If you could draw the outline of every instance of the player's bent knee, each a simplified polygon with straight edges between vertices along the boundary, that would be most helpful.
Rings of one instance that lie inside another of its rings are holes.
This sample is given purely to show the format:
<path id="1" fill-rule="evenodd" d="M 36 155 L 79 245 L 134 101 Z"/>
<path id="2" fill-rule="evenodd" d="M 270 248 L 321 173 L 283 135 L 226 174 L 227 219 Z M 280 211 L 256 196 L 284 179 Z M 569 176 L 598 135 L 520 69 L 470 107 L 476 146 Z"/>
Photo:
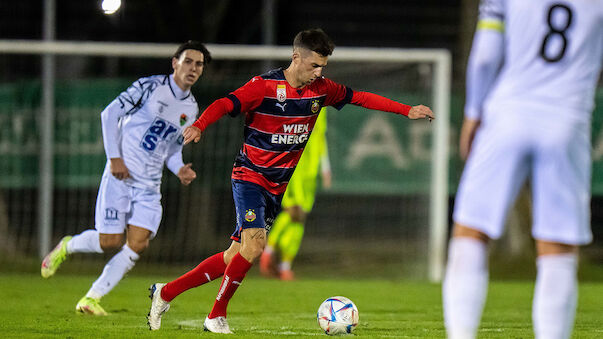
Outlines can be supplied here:
<path id="1" fill-rule="evenodd" d="M 302 206 L 293 206 L 287 210 L 293 222 L 301 223 L 305 222 L 306 216 L 306 214 L 301 207 Z"/>
<path id="2" fill-rule="evenodd" d="M 241 236 L 241 247 L 239 252 L 244 258 L 250 262 L 252 262 L 260 256 L 263 252 L 264 248 L 266 244 L 266 232 L 264 228 L 247 228 L 242 231 Z"/>
<path id="3" fill-rule="evenodd" d="M 149 244 L 149 240 L 147 238 L 146 240 L 136 241 L 128 241 L 128 247 L 138 254 L 142 254 L 141 253 L 148 248 Z"/>
<path id="4" fill-rule="evenodd" d="M 262 242 L 259 238 L 258 240 L 246 241 L 244 244 L 243 243 L 239 252 L 245 259 L 251 262 L 255 261 L 263 252 L 266 242 L 264 238 Z"/>
<path id="5" fill-rule="evenodd" d="M 251 262 L 255 261 L 262 253 L 263 251 L 263 247 L 253 246 L 243 246 L 240 251 L 239 253 L 246 259 Z"/>
<path id="6" fill-rule="evenodd" d="M 101 248 L 105 251 L 113 251 L 118 249 L 123 246 L 123 243 L 124 239 L 123 234 L 100 234 L 99 236 L 99 240 Z"/>
<path id="7" fill-rule="evenodd" d="M 149 245 L 150 238 L 153 232 L 145 228 L 133 225 L 128 225 L 127 240 L 128 247 L 140 255 Z"/>
<path id="8" fill-rule="evenodd" d="M 488 243 L 490 239 L 486 234 L 480 231 L 470 227 L 456 223 L 455 224 L 453 230 L 453 237 L 466 237 L 475 239 L 483 242 Z"/>
<path id="9" fill-rule="evenodd" d="M 537 240 L 536 241 L 537 256 L 549 255 L 568 254 L 577 254 L 579 251 L 579 246 L 567 244 Z"/>

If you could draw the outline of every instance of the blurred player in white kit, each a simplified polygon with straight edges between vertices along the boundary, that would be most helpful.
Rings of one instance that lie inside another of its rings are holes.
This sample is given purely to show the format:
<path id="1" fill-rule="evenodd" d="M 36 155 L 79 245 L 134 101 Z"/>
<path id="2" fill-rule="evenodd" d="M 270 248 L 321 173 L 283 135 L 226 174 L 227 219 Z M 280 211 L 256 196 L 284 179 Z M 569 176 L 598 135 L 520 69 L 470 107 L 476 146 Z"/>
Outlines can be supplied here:
<path id="1" fill-rule="evenodd" d="M 533 202 L 532 235 L 536 241 L 537 271 L 532 313 L 534 332 L 537 339 L 570 338 L 573 327 L 577 298 L 578 247 L 591 242 L 590 215 L 591 157 L 590 125 L 595 91 L 603 57 L 603 0 L 483 0 L 480 5 L 479 20 L 468 65 L 465 116 L 460 139 L 461 157 L 468 157 L 456 197 L 454 215 L 454 225 L 443 288 L 444 319 L 449 338 L 475 338 L 486 298 L 488 282 L 488 242 L 501 236 L 508 210 L 527 177 L 531 178 Z"/>
<path id="2" fill-rule="evenodd" d="M 41 275 L 45 278 L 51 277 L 68 255 L 75 253 L 103 253 L 107 251 L 118 251 L 105 266 L 102 273 L 76 307 L 76 312 L 95 315 L 108 314 L 99 304 L 100 299 L 114 288 L 123 277 L 135 264 L 140 255 L 148 246 L 149 242 L 156 234 L 161 220 L 162 212 L 160 186 L 164 164 L 178 177 L 183 185 L 189 185 L 197 176 L 190 164 L 183 164 L 182 151 L 183 138 L 181 132 L 197 119 L 198 105 L 190 90 L 202 74 L 205 65 L 211 61 L 211 55 L 202 43 L 189 41 L 179 46 L 172 59 L 173 74 L 167 75 L 157 75 L 140 78 L 106 107 L 101 116 L 104 146 L 108 161 L 101 180 L 95 209 L 95 229 L 85 231 L 77 235 L 64 237 L 54 250 L 47 255 L 42 262 Z M 124 245 L 124 232 L 127 240 Z"/>

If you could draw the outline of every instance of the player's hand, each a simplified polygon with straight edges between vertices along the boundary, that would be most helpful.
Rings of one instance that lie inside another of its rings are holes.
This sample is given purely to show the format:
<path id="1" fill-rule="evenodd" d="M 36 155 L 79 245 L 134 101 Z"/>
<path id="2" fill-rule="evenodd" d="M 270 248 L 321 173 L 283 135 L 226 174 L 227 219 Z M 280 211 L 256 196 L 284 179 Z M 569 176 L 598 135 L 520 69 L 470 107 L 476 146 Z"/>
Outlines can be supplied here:
<path id="1" fill-rule="evenodd" d="M 471 148 L 472 143 L 476 133 L 481 121 L 474 119 L 469 119 L 465 118 L 462 126 L 459 143 L 459 152 L 460 156 L 464 161 L 468 158 Z"/>
<path id="2" fill-rule="evenodd" d="M 123 180 L 130 177 L 128 168 L 126 167 L 125 163 L 122 158 L 111 158 L 110 161 L 110 171 L 113 176 L 119 180 Z"/>
<path id="3" fill-rule="evenodd" d="M 422 118 L 426 119 L 431 122 L 431 120 L 435 119 L 434 114 L 429 107 L 422 105 L 416 105 L 418 106 L 413 106 L 410 110 L 408 114 L 408 118 L 413 119 L 422 119 Z"/>
<path id="4" fill-rule="evenodd" d="M 186 128 L 185 129 L 183 133 L 184 141 L 184 146 L 192 141 L 196 143 L 200 140 L 201 133 L 200 129 L 194 126 L 190 126 Z"/>
<path id="5" fill-rule="evenodd" d="M 187 186 L 188 185 L 195 179 L 196 179 L 196 173 L 192 168 L 192 163 L 187 163 L 189 164 L 186 164 L 180 168 L 177 175 L 183 185 Z"/>

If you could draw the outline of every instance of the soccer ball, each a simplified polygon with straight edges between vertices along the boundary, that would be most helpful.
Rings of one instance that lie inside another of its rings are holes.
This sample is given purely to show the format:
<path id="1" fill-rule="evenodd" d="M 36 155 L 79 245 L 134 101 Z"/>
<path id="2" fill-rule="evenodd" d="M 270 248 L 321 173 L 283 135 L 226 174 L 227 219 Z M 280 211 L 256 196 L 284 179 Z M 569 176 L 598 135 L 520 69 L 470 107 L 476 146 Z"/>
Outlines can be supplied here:
<path id="1" fill-rule="evenodd" d="M 327 299 L 321 304 L 318 310 L 317 315 L 318 325 L 329 335 L 346 334 L 352 332 L 358 324 L 359 318 L 358 310 L 355 304 L 348 298 L 340 296 L 336 296 Z"/>

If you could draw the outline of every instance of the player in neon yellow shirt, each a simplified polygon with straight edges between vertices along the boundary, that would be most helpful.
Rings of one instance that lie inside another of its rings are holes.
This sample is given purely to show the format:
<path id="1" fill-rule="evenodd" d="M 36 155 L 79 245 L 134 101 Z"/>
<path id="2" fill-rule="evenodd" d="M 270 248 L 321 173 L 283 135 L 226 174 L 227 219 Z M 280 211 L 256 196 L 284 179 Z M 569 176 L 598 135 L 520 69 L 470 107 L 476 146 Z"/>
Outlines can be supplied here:
<path id="1" fill-rule="evenodd" d="M 312 209 L 314 203 L 317 183 L 317 178 L 320 170 L 322 177 L 323 188 L 331 188 L 331 173 L 327 147 L 326 132 L 327 127 L 326 108 L 322 108 L 310 138 L 295 171 L 290 180 L 282 201 L 282 210 L 275 220 L 269 235 L 266 247 L 260 259 L 260 268 L 262 275 L 273 276 L 272 257 L 275 252 L 281 252 L 281 261 L 278 267 L 278 273 L 281 280 L 292 280 L 294 276 L 291 265 L 299 250 L 304 232 L 304 225 L 307 215 Z"/>

